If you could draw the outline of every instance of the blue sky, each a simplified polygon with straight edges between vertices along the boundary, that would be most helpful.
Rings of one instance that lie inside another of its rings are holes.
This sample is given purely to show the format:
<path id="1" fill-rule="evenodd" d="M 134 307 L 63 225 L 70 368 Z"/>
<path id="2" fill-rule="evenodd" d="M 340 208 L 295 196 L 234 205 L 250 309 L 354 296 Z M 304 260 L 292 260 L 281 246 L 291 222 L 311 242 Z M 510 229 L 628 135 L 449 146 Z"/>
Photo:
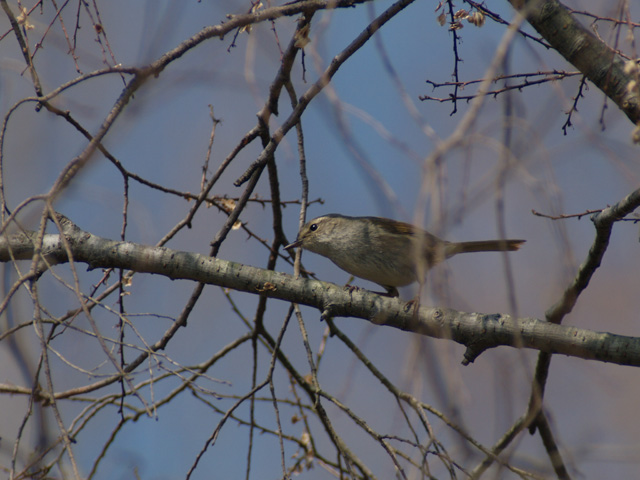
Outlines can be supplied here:
<path id="1" fill-rule="evenodd" d="M 513 93 L 513 150 L 518 166 L 511 169 L 505 192 L 505 222 L 509 236 L 527 239 L 526 247 L 511 257 L 519 315 L 541 318 L 584 258 L 595 233 L 588 218 L 559 223 L 531 215 L 531 209 L 549 213 L 575 213 L 615 203 L 637 187 L 640 168 L 630 137 L 633 127 L 610 101 L 605 112 L 606 130 L 599 125 L 604 96 L 591 85 L 566 136 L 561 128 L 580 80 L 575 78 Z M 131 171 L 171 188 L 198 193 L 211 127 L 209 104 L 219 119 L 210 167 L 213 171 L 255 122 L 281 58 L 270 24 L 264 23 L 237 37 L 236 47 L 227 52 L 233 36 L 206 41 L 151 80 L 137 93 L 105 140 L 106 147 Z M 375 44 L 371 41 L 335 74 L 332 85 L 349 132 L 345 138 L 336 122 L 335 103 L 324 92 L 312 102 L 303 118 L 311 197 L 325 201 L 310 207 L 309 216 L 332 212 L 354 215 L 382 215 L 410 221 L 419 203 L 424 161 L 435 146 L 413 119 L 382 62 Z M 470 367 L 459 366 L 463 348 L 449 342 L 423 339 L 349 318 L 339 322 L 381 369 L 402 386 L 444 410 L 462 407 L 466 426 L 489 446 L 525 409 L 535 353 L 503 348 L 485 353 Z M 634 442 L 640 424 L 633 400 L 638 398 L 636 369 L 554 357 L 547 394 L 554 427 L 584 478 L 632 478 L 638 464 L 609 461 L 615 451 Z M 502 141 L 506 95 L 488 98 L 466 144 L 443 157 L 441 190 L 428 197 L 426 224 L 451 241 L 497 238 L 496 181 Z M 129 424 L 108 453 L 96 478 L 130 478 L 134 467 L 144 479 L 182 478 L 221 416 L 185 394 L 183 400 L 159 409 L 156 417 Z M 414 107 L 440 140 L 449 137 L 469 108 L 461 101 L 455 116 L 449 103 L 420 102 L 419 95 L 447 96 L 445 89 L 434 92 L 424 81 L 449 82 L 453 68 L 451 32 L 436 23 L 435 2 L 415 2 L 378 33 Z M 142 66 L 209 25 L 224 21 L 226 13 L 244 13 L 249 2 L 154 2 L 106 2 L 100 5 L 101 18 L 118 64 Z M 3 152 L 4 185 L 11 207 L 29 196 L 47 192 L 62 167 L 81 151 L 87 142 L 65 122 L 28 104 L 12 115 Z M 616 227 L 603 265 L 567 323 L 587 328 L 637 336 L 638 227 L 622 223 Z M 83 229 L 108 238 L 119 238 L 122 219 L 122 178 L 104 158 L 97 155 L 55 206 Z M 325 387 L 346 400 L 382 431 L 398 427 L 394 402 L 339 343 L 330 339 L 321 374 Z M 164 354 L 184 364 L 201 362 L 245 330 L 219 288 L 208 286 L 188 324 Z M 379 13 L 392 2 L 379 0 L 368 6 L 316 15 L 305 57 L 306 84 L 298 58 L 293 80 L 298 97 L 318 78 L 318 73 L 369 23 L 370 7 Z M 451 307 L 480 312 L 508 311 L 502 260 L 490 255 L 455 258 L 447 266 Z M 190 205 L 182 199 L 155 192 L 131 182 L 128 240 L 153 245 L 183 217 Z M 57 98 L 57 107 L 68 109 L 94 133 L 122 90 L 123 82 L 115 75 L 88 81 Z M 128 311 L 176 317 L 191 293 L 193 284 L 137 275 L 126 300 Z M 244 475 L 248 430 L 229 422 L 215 446 L 206 453 L 194 478 L 237 478 Z M 505 30 L 489 21 L 482 29 L 467 25 L 460 32 L 461 80 L 481 78 Z M 0 41 L 0 105 L 5 113 L 17 100 L 34 94 L 13 38 Z M 55 28 L 35 59 L 46 91 L 77 76 L 60 29 Z M 507 59 L 510 73 L 573 68 L 555 54 L 517 38 Z M 226 217 L 212 208 L 199 211 L 192 228 L 182 232 L 167 247 L 204 253 Z M 231 384 L 212 382 L 206 386 L 223 395 L 247 391 L 251 371 L 246 349 L 232 356 L 209 374 Z M 288 134 L 276 157 L 283 200 L 298 199 L 301 190 L 294 132 Z M 104 412 L 77 445 L 80 463 L 86 470 L 118 417 L 114 409 Z M 262 267 L 266 263 L 266 249 L 234 230 L 219 257 Z M 79 35 L 79 63 L 84 73 L 103 67 L 102 54 L 86 17 Z M 276 441 L 257 435 L 252 479 L 262 467 L 275 479 L 281 473 Z M 246 148 L 223 176 L 214 194 L 238 196 L 234 181 L 261 152 L 258 143 Z M 342 432 L 384 479 L 393 475 L 389 460 L 355 431 Z M 101 352 L 83 336 L 59 339 L 60 347 L 78 362 L 101 362 Z M 304 265 L 321 279 L 343 284 L 349 277 L 322 257 L 305 254 Z M 270 209 L 251 205 L 240 219 L 266 239 L 272 240 Z M 52 281 L 42 286 L 48 307 L 60 314 L 68 309 L 73 295 Z M 135 319 L 146 340 L 156 341 L 171 321 L 150 316 Z M 284 349 L 305 368 L 305 355 L 296 326 L 285 335 Z M 316 311 L 304 309 L 311 345 L 317 348 L 325 329 Z M 343 138 L 356 145 L 369 169 L 394 193 L 391 199 L 365 173 Z M 57 364 L 59 389 L 87 381 L 84 375 Z M 276 334 L 288 305 L 271 301 L 266 327 Z M 538 438 L 526 439 L 521 463 L 545 460 Z M 291 241 L 298 230 L 298 207 L 285 208 L 285 232 Z M 241 311 L 252 319 L 257 297 L 235 293 Z M 294 22 L 282 18 L 275 23 L 280 41 L 286 46 Z M 1 436 L 11 443 L 16 433 L 15 419 L 0 420 Z M 39 39 L 50 17 L 33 15 L 31 38 Z M 271 127 L 275 129 L 291 111 L 285 95 Z M 113 334 L 114 317 L 105 311 L 96 313 L 105 332 Z M 21 218 L 29 228 L 37 226 L 39 210 L 37 204 Z M 274 427 L 273 411 L 267 401 L 258 408 L 266 425 Z M 0 368 L 5 381 L 21 382 L 11 366 Z M 282 374 L 276 383 L 282 397 L 288 394 L 288 381 Z M 506 4 L 493 6 L 507 20 L 514 15 Z M 80 273 L 85 282 L 96 282 L 102 272 Z M 303 478 L 328 478 L 318 466 Z M 349 424 L 344 415 L 332 409 L 336 425 Z M 68 422 L 77 414 L 76 405 L 65 405 Z M 9 353 L 0 344 L 0 357 L 13 366 Z M 153 395 L 160 396 L 172 387 L 159 384 Z M 268 197 L 266 177 L 256 191 Z M 445 378 L 440 394 L 435 385 L 437 376 Z M 75 16 L 68 11 L 64 21 L 73 26 Z M 444 301 L 431 291 L 427 301 Z M 25 413 L 15 401 L 16 419 Z M 2 32 L 8 30 L 7 20 L 0 18 Z M 282 263 L 277 268 L 292 273 L 291 267 Z M 25 298 L 25 315 L 32 308 Z"/>

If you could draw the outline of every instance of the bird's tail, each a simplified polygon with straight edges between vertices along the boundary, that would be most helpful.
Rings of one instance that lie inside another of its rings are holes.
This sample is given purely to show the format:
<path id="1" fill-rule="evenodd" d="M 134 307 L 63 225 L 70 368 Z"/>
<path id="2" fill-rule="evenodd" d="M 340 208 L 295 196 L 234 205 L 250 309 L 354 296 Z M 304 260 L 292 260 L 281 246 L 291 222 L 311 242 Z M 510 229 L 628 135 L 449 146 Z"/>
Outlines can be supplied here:
<path id="1" fill-rule="evenodd" d="M 447 244 L 445 248 L 446 258 L 459 253 L 478 252 L 501 251 L 515 251 L 519 249 L 526 240 L 508 240 L 469 241 L 471 242 L 452 242 Z"/>

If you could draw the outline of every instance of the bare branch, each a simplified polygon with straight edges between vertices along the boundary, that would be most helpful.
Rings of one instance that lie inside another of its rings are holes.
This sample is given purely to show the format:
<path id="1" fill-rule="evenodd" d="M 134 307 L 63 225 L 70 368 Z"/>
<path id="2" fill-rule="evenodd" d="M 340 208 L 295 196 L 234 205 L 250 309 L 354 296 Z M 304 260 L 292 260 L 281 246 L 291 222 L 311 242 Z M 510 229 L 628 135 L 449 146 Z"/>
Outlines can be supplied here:
<path id="1" fill-rule="evenodd" d="M 296 279 L 290 275 L 240 264 L 198 254 L 105 239 L 84 231 L 61 216 L 64 233 L 76 263 L 86 263 L 92 268 L 121 268 L 143 273 L 159 274 L 172 279 L 185 279 L 312 306 L 320 310 L 324 317 L 347 316 L 365 319 L 377 325 L 384 325 L 437 338 L 449 338 L 468 347 L 463 364 L 471 363 L 484 350 L 502 345 L 537 349 L 541 351 L 626 365 L 640 366 L 640 339 L 607 333 L 600 333 L 574 327 L 566 327 L 532 318 L 513 318 L 509 315 L 469 313 L 438 307 L 421 307 L 419 318 L 413 318 L 412 305 L 395 298 L 387 298 L 365 290 L 344 289 L 336 285 L 309 279 Z M 33 235 L 18 234 L 0 239 L 0 261 L 11 261 L 11 250 L 15 259 L 31 259 L 29 248 L 33 243 Z M 47 234 L 43 240 L 43 254 L 52 264 L 67 262 L 67 253 L 58 234 Z M 557 309 L 567 309 L 562 302 Z"/>
<path id="2" fill-rule="evenodd" d="M 612 100 L 627 116 L 635 125 L 640 119 L 640 92 L 637 87 L 637 68 L 633 61 L 629 67 L 629 62 L 580 24 L 566 7 L 556 0 L 508 0 L 512 5 L 525 14 L 529 22 L 550 44 L 555 50 L 580 71 Z"/>

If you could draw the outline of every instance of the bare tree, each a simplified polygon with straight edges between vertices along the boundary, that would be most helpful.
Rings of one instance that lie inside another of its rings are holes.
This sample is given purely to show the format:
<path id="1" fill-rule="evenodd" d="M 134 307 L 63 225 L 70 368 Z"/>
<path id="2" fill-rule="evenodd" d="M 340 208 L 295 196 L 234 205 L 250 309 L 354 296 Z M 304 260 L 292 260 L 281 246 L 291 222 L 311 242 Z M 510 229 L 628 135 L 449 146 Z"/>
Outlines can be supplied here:
<path id="1" fill-rule="evenodd" d="M 603 473 L 629 479 L 638 468 L 635 368 L 640 365 L 640 339 L 637 335 L 637 240 L 629 233 L 640 199 L 636 143 L 640 137 L 640 83 L 635 38 L 637 26 L 628 3 L 566 6 L 553 0 L 520 0 L 507 3 L 323 0 L 191 3 L 1 2 L 4 14 L 0 39 L 3 122 L 0 137 L 1 258 L 3 265 L 0 335 L 1 467 L 9 478 L 381 478 L 601 478 Z M 522 252 L 455 259 L 430 271 L 419 303 L 409 287 L 396 299 L 344 284 L 354 282 L 317 255 L 294 256 L 283 249 L 308 217 L 334 211 L 354 215 L 382 215 L 406 220 L 446 238 L 527 238 Z"/>

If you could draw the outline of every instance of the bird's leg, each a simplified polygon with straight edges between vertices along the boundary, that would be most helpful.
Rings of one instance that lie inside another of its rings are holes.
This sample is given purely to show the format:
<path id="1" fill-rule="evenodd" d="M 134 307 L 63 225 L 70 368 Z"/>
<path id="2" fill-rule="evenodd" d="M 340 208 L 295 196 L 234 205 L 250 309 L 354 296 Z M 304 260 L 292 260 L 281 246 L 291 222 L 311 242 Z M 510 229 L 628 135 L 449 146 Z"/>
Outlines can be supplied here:
<path id="1" fill-rule="evenodd" d="M 414 321 L 417 321 L 419 316 L 420 301 L 422 294 L 424 284 L 424 280 L 423 282 L 419 282 L 419 286 L 417 295 L 416 296 L 413 301 L 414 303 L 413 313 L 413 317 Z"/>
<path id="2" fill-rule="evenodd" d="M 420 282 L 418 292 L 414 297 L 414 298 L 406 302 L 406 306 L 404 307 L 404 311 L 408 312 L 411 307 L 412 311 L 412 315 L 415 322 L 418 320 L 420 304 L 420 301 L 422 294 L 424 282 Z"/>
<path id="3" fill-rule="evenodd" d="M 373 293 L 383 296 L 390 297 L 394 298 L 399 296 L 399 293 L 396 287 L 388 286 L 383 286 L 387 292 L 370 291 Z M 362 287 L 355 286 L 348 283 L 343 287 L 351 293 L 355 291 L 360 289 Z"/>
<path id="4" fill-rule="evenodd" d="M 387 286 L 383 285 L 383 286 L 386 290 L 386 295 L 385 293 L 381 293 L 381 295 L 385 295 L 391 297 L 398 297 L 399 295 L 399 293 L 396 287 L 392 286 Z"/>

